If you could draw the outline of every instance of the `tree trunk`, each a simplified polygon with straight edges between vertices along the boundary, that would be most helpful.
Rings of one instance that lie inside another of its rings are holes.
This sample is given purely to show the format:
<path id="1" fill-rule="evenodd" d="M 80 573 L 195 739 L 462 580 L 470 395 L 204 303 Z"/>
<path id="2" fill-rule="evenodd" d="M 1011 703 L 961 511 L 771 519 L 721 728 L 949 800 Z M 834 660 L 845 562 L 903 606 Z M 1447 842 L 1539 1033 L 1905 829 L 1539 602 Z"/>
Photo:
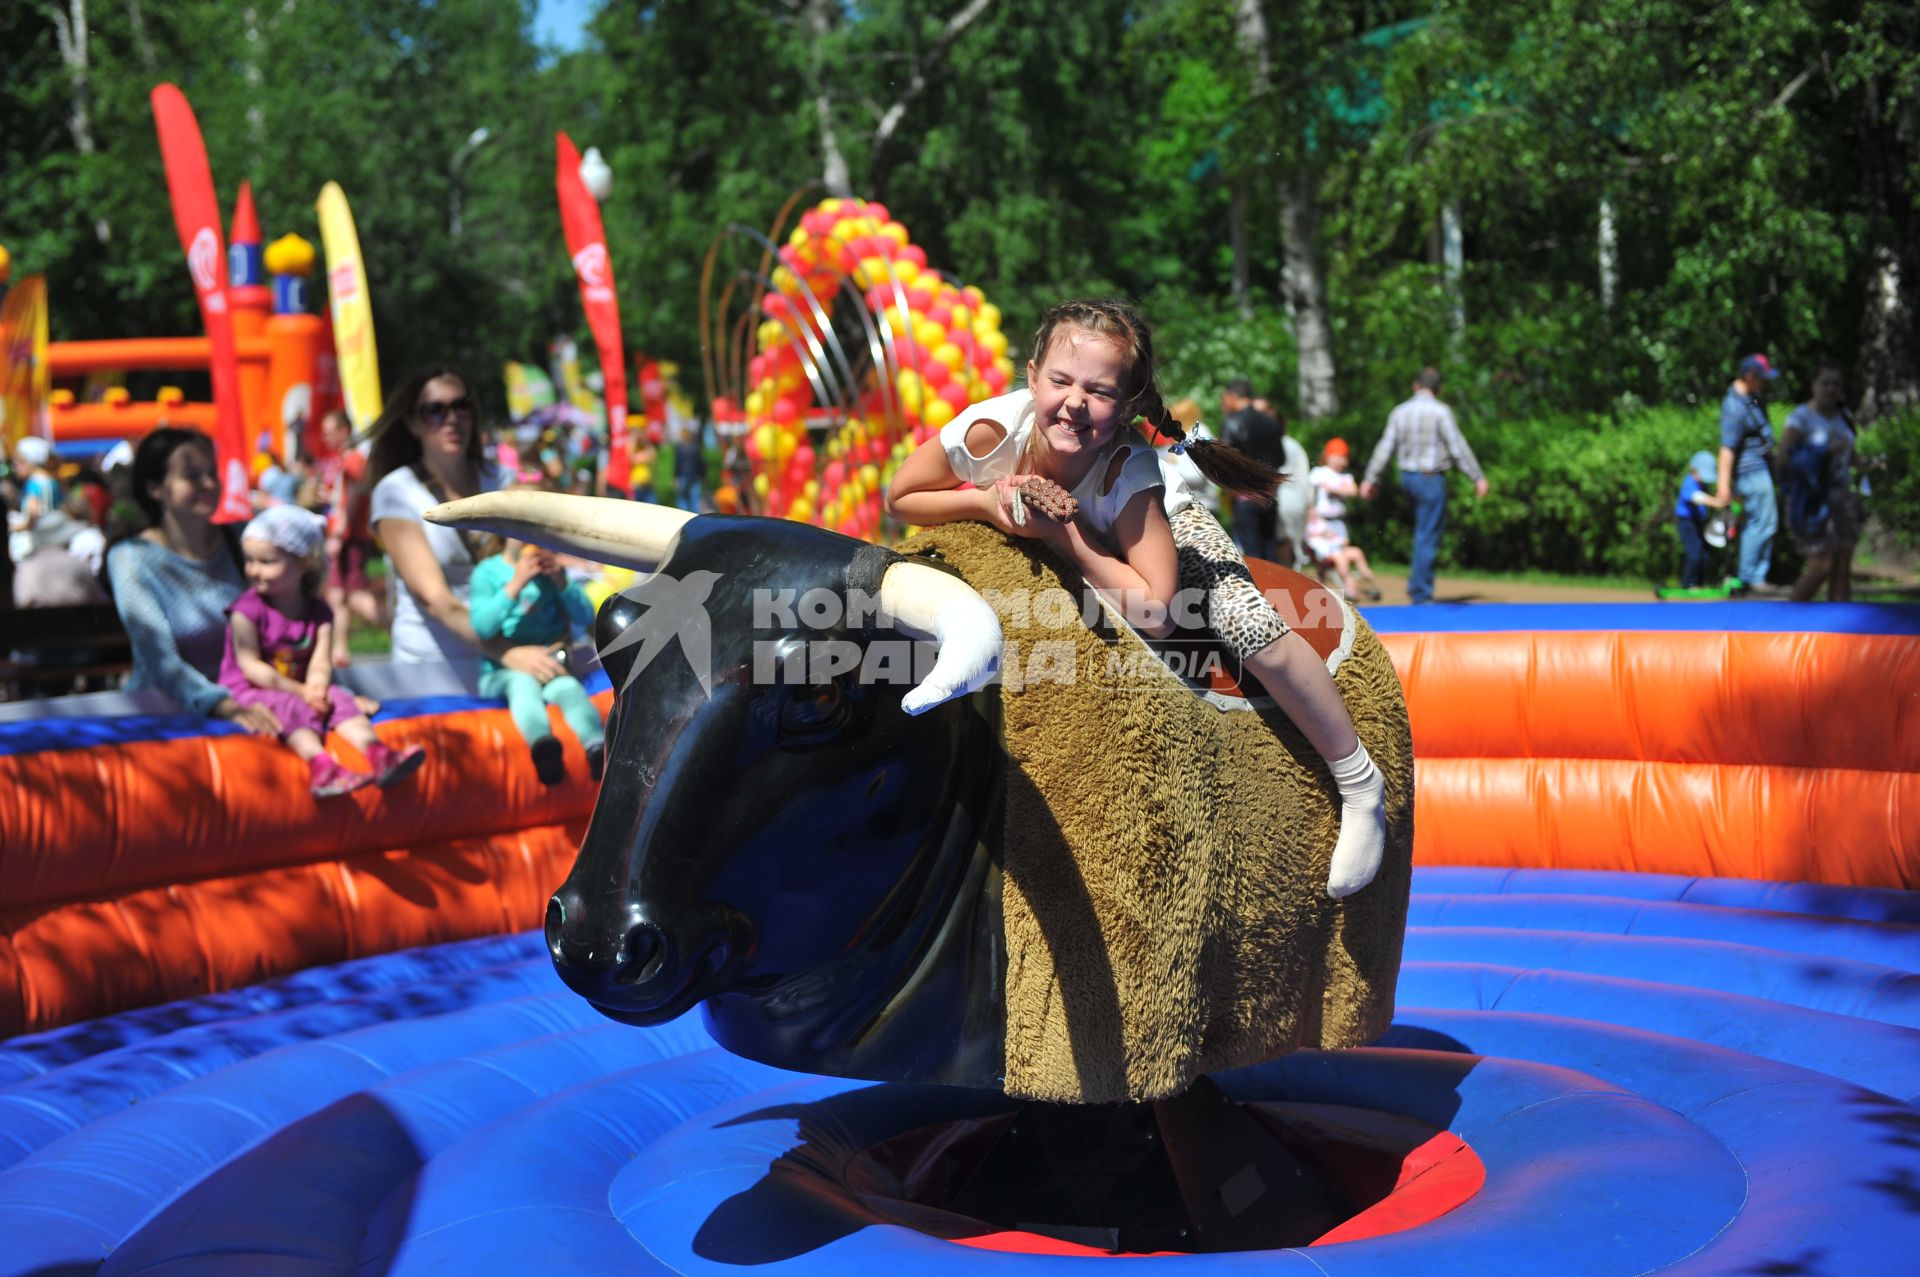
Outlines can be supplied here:
<path id="1" fill-rule="evenodd" d="M 1887 112 L 1878 81 L 1862 85 L 1862 101 L 1856 116 L 1856 134 L 1876 244 L 1873 251 L 1872 274 L 1863 311 L 1858 369 L 1856 375 L 1858 417 L 1861 422 L 1920 403 L 1920 300 L 1920 215 L 1916 215 L 1912 149 L 1920 133 L 1920 118 L 1910 106 Z"/>
<path id="2" fill-rule="evenodd" d="M 1252 321 L 1253 313 L 1250 291 L 1247 239 L 1247 195 L 1245 187 L 1236 183 L 1232 190 L 1230 211 L 1231 271 L 1231 284 L 1233 300 L 1242 321 Z"/>
<path id="3" fill-rule="evenodd" d="M 1281 291 L 1295 334 L 1298 363 L 1298 406 L 1301 417 L 1318 420 L 1338 413 L 1335 364 L 1327 306 L 1326 283 L 1318 252 L 1318 203 L 1317 176 L 1306 162 L 1306 137 L 1299 136 L 1296 163 L 1285 169 L 1277 182 L 1282 250 Z M 1268 127 L 1278 127 L 1274 113 L 1260 108 L 1270 105 L 1272 63 L 1270 31 L 1260 0 L 1237 0 L 1235 15 L 1236 37 L 1250 72 L 1252 116 L 1269 121 Z"/>
<path id="4" fill-rule="evenodd" d="M 813 96 L 822 161 L 822 181 L 831 195 L 846 196 L 851 194 L 849 169 L 839 144 L 833 116 L 831 99 L 826 90 L 825 55 L 835 6 L 828 0 L 807 0 L 802 17 L 808 49 L 808 77 Z"/>
<path id="5" fill-rule="evenodd" d="M 90 108 L 89 31 L 85 0 L 69 0 L 65 13 L 56 5 L 48 8 L 56 30 L 58 49 L 69 76 L 69 106 L 68 127 L 76 149 L 83 156 L 92 156 L 96 149 L 91 130 Z M 105 217 L 96 217 L 93 228 L 99 243 L 106 244 L 111 240 L 111 227 Z"/>
<path id="6" fill-rule="evenodd" d="M 993 0 L 969 0 L 968 4 L 948 21 L 933 44 L 916 56 L 907 83 L 899 95 L 881 116 L 874 133 L 870 150 L 867 187 L 870 198 L 880 199 L 892 164 L 892 146 L 899 127 L 909 109 L 926 89 L 931 75 L 943 61 L 955 40 L 992 5 Z"/>
<path id="7" fill-rule="evenodd" d="M 1327 304 L 1326 280 L 1318 256 L 1318 206 L 1315 176 L 1302 165 L 1280 181 L 1283 263 L 1281 284 L 1295 336 L 1298 362 L 1299 415 L 1310 420 L 1331 417 L 1339 412 L 1335 362 Z"/>

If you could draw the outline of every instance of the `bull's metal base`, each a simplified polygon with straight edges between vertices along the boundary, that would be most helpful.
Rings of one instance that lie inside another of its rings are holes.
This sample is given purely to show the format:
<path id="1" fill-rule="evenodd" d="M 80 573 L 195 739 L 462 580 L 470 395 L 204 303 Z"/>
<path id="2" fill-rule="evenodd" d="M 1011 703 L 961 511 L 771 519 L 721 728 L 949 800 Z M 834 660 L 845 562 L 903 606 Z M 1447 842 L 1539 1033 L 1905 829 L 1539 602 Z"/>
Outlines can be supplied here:
<path id="1" fill-rule="evenodd" d="M 1307 1244 L 1335 1227 L 1347 1214 L 1328 1187 L 1265 1126 L 1204 1078 L 1180 1097 L 1151 1104 L 1088 1106 L 1032 1103 L 1023 1107 L 944 1207 L 1009 1228 L 1112 1251 L 1133 1253 L 1262 1250 Z"/>

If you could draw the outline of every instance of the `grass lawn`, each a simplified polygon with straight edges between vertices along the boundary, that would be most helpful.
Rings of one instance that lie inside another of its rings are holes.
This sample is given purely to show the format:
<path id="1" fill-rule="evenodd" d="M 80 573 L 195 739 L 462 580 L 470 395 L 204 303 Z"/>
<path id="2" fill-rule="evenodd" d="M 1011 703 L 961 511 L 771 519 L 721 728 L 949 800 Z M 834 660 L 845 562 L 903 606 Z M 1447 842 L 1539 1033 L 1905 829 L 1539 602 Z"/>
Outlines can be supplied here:
<path id="1" fill-rule="evenodd" d="M 1436 567 L 1436 575 L 1455 580 L 1497 581 L 1522 584 L 1604 589 L 1649 593 L 1655 587 L 1644 578 L 1614 575 L 1580 575 L 1538 571 L 1500 572 L 1486 571 L 1440 565 Z M 1405 577 L 1410 571 L 1409 564 L 1378 560 L 1369 560 L 1376 572 Z"/>

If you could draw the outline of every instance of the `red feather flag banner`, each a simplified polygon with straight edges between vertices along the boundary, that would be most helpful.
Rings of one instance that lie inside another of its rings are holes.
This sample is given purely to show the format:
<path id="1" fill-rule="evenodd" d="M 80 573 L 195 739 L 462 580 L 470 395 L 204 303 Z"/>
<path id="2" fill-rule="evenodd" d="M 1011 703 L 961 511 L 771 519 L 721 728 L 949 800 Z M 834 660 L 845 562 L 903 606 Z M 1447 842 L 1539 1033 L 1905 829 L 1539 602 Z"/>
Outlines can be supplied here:
<path id="1" fill-rule="evenodd" d="M 227 254 L 221 238 L 219 210 L 202 135 L 191 107 L 183 93 L 169 82 L 154 87 L 150 96 L 177 232 L 192 276 L 211 353 L 210 365 L 216 425 L 214 442 L 222 495 L 213 521 L 220 523 L 239 522 L 251 517 L 247 460 L 249 454 L 239 395 L 238 365 L 228 295 Z"/>
<path id="2" fill-rule="evenodd" d="M 556 185 L 564 233 L 579 283 L 585 316 L 598 350 L 604 384 L 604 398 L 608 419 L 608 449 L 607 486 L 626 493 L 630 488 L 631 457 L 627 421 L 628 400 L 623 346 L 614 280 L 598 205 L 580 175 L 581 156 L 565 132 L 557 133 Z"/>

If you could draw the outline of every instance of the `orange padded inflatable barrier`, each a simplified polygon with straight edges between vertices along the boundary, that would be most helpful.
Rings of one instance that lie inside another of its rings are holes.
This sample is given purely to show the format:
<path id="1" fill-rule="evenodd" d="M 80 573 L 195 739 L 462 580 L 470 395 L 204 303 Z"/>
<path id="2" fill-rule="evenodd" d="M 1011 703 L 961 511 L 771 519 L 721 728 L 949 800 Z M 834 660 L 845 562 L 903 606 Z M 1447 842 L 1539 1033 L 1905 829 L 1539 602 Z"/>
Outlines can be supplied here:
<path id="1" fill-rule="evenodd" d="M 1415 863 L 1634 871 L 1920 889 L 1920 638 L 1907 634 L 1605 631 L 1383 634 L 1408 697 L 1416 754 Z"/>
<path id="2" fill-rule="evenodd" d="M 315 965 L 420 945 L 536 927 L 583 834 L 594 796 L 579 746 L 564 729 L 570 781 L 552 788 L 541 785 L 505 710 L 472 709 L 382 722 L 383 739 L 426 744 L 430 761 L 413 778 L 395 787 L 317 802 L 307 795 L 307 766 L 277 744 L 242 735 L 198 736 L 0 755 L 0 1038 L 137 1006 L 250 984 Z M 342 761 L 361 763 L 343 744 Z"/>
<path id="3" fill-rule="evenodd" d="M 1368 614 L 1393 657 L 1409 701 L 1417 760 L 1415 858 L 1421 864 L 1615 870 L 1920 889 L 1920 610 L 1745 604 L 1722 608 L 1381 609 Z M 382 721 L 383 737 L 427 744 L 430 763 L 405 785 L 317 803 L 307 796 L 305 767 L 280 746 L 241 735 L 206 736 L 198 719 L 99 731 L 118 721 L 0 725 L 0 1037 L 259 981 L 315 965 L 419 945 L 539 926 L 549 894 L 567 873 L 594 799 L 578 746 L 564 729 L 570 782 L 542 787 L 506 711 L 462 700 L 453 711 Z M 1854 624 L 1811 634 L 1787 628 L 1851 619 Z"/>

